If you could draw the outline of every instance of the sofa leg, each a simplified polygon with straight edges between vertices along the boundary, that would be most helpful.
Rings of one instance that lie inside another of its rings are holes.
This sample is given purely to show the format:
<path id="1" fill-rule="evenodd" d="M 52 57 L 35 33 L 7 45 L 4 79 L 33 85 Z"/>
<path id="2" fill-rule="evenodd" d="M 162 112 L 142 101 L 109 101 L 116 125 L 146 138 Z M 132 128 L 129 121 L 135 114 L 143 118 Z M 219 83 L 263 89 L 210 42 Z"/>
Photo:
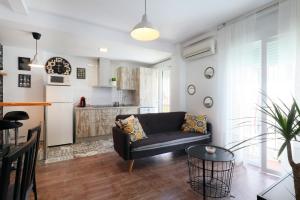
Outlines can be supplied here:
<path id="1" fill-rule="evenodd" d="M 131 173 L 133 168 L 134 160 L 129 160 L 129 170 L 128 168 L 129 172 L 130 173 Z"/>

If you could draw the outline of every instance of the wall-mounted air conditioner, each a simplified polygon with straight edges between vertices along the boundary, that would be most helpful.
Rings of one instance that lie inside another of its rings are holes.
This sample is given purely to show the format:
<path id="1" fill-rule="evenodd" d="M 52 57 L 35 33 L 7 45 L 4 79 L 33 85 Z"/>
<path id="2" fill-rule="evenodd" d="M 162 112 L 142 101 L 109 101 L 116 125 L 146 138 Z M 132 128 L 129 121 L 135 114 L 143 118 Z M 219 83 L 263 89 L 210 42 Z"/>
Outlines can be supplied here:
<path id="1" fill-rule="evenodd" d="M 182 51 L 182 55 L 184 59 L 188 59 L 188 60 L 192 59 L 196 59 L 215 54 L 216 50 L 216 40 L 212 38 L 208 38 L 210 39 L 206 39 L 196 42 L 195 42 L 185 47 L 183 47 Z"/>

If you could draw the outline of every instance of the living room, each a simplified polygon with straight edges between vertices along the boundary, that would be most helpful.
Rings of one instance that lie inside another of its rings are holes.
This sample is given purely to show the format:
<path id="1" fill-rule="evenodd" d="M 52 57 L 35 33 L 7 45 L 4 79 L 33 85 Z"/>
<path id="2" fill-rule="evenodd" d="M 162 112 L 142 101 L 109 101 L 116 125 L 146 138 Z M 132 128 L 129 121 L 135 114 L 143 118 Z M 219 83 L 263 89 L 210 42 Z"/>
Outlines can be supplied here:
<path id="1" fill-rule="evenodd" d="M 290 0 L 199 1 L 117 0 L 105 1 L 37 0 L 0 0 L 0 117 L 0 199 L 195 199 L 295 199 L 300 200 L 300 110 L 298 106 L 300 99 L 300 86 L 297 81 L 299 71 L 300 17 L 300 0 Z"/>

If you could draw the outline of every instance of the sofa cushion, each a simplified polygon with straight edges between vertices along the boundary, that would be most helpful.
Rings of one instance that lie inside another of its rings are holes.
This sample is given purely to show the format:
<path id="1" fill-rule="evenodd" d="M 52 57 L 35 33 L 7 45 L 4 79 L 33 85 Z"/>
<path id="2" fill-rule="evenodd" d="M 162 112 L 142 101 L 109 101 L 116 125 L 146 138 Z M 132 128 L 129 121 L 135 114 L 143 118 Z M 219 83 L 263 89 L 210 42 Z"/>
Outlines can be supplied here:
<path id="1" fill-rule="evenodd" d="M 186 114 L 184 119 L 185 121 L 183 125 L 182 126 L 182 131 L 185 132 L 191 132 L 202 133 L 206 133 L 207 131 L 207 119 L 206 115 L 196 115 Z"/>
<path id="2" fill-rule="evenodd" d="M 202 135 L 195 133 L 184 133 L 180 131 L 176 131 L 172 132 L 168 132 L 158 133 L 150 135 L 148 135 L 148 138 L 134 142 L 131 145 L 132 151 L 139 151 L 158 148 L 175 145 L 186 143 L 189 143 L 206 139 L 210 137 L 210 134 L 200 134 Z"/>
<path id="3" fill-rule="evenodd" d="M 142 127 L 139 122 L 138 118 L 135 118 L 132 114 L 131 116 L 125 119 L 119 120 L 121 127 L 125 134 L 129 134 L 131 142 L 133 142 L 147 138 L 147 137 Z"/>
<path id="4" fill-rule="evenodd" d="M 143 128 L 143 129 L 147 135 L 152 134 L 165 132 L 169 132 L 180 131 L 182 125 L 184 121 L 185 113 L 186 112 L 172 112 L 168 113 L 157 113 L 141 114 L 133 115 L 138 118 Z M 124 119 L 130 116 L 131 115 L 117 115 L 116 120 L 120 119 Z"/>

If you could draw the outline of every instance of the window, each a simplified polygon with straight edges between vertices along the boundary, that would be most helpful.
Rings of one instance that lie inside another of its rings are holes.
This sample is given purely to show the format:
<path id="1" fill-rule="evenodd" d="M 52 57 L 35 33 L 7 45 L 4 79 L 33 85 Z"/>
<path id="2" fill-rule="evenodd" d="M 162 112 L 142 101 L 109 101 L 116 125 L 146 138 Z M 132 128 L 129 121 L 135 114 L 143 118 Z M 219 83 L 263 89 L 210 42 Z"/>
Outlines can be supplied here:
<path id="1" fill-rule="evenodd" d="M 166 69 L 164 70 L 162 70 L 162 107 L 161 111 L 164 112 L 170 112 L 170 70 Z"/>
<path id="2" fill-rule="evenodd" d="M 166 67 L 160 67 L 159 70 L 159 108 L 159 112 L 170 112 L 170 69 Z"/>

